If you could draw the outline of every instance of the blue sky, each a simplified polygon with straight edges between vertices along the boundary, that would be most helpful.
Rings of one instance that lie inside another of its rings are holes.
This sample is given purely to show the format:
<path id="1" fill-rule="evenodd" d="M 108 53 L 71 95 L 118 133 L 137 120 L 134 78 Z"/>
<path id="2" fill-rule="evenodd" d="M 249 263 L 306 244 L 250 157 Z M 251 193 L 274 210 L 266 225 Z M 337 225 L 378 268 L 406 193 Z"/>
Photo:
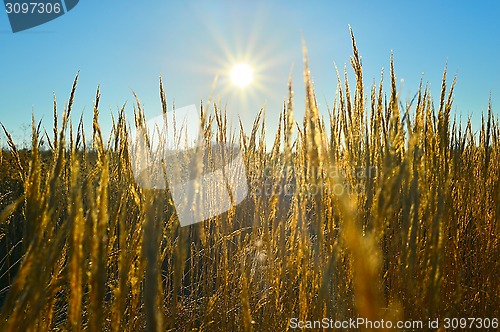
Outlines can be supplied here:
<path id="1" fill-rule="evenodd" d="M 438 99 L 443 69 L 447 62 L 450 76 L 458 75 L 454 110 L 463 117 L 471 116 L 477 125 L 491 95 L 495 114 L 500 92 L 500 51 L 500 6 L 497 1 L 460 2 L 454 1 L 238 1 L 110 1 L 82 0 L 72 11 L 48 23 L 23 32 L 12 33 L 3 6 L 0 16 L 0 121 L 21 141 L 23 137 L 23 128 L 30 124 L 32 110 L 50 132 L 52 117 L 52 93 L 56 92 L 61 112 L 68 97 L 74 76 L 80 69 L 80 78 L 74 107 L 75 119 L 83 112 L 87 127 L 91 125 L 92 105 L 97 85 L 102 87 L 101 111 L 104 131 L 110 130 L 110 114 L 127 102 L 127 112 L 131 120 L 134 89 L 144 106 L 147 117 L 152 117 L 160 113 L 158 79 L 161 74 L 165 82 L 169 107 L 196 104 L 210 96 L 215 76 L 219 77 L 214 92 L 214 98 L 227 108 L 233 122 L 239 115 L 248 129 L 261 106 L 266 106 L 268 134 L 272 137 L 287 89 L 287 81 L 292 65 L 296 96 L 296 119 L 300 121 L 303 114 L 303 100 L 301 36 L 305 37 L 309 52 L 310 66 L 322 112 L 326 115 L 326 104 L 332 104 L 336 88 L 335 64 L 341 69 L 350 62 L 351 48 L 348 24 L 353 28 L 363 60 L 365 84 L 379 80 L 382 67 L 388 72 L 390 55 L 393 51 L 401 98 L 406 99 L 415 93 L 422 74 L 431 87 L 434 97 Z M 231 85 L 226 76 L 232 64 L 248 61 L 255 68 L 256 84 L 242 90 Z"/>

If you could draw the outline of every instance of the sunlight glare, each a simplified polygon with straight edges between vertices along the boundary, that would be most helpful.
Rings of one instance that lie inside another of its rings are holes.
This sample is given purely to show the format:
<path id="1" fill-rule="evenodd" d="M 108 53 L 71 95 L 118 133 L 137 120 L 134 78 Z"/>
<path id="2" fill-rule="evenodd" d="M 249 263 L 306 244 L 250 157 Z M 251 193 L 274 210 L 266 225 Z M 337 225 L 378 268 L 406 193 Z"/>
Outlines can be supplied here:
<path id="1" fill-rule="evenodd" d="M 245 87 L 252 82 L 253 78 L 253 72 L 250 66 L 244 63 L 243 63 L 235 65 L 232 69 L 230 76 L 231 76 L 231 80 L 233 84 L 241 88 Z"/>

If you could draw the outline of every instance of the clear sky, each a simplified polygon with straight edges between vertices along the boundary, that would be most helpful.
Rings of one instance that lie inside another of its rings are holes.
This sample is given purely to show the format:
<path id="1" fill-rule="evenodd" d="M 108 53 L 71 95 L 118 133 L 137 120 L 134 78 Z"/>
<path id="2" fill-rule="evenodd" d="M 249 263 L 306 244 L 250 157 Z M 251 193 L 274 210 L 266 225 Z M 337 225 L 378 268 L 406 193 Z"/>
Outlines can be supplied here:
<path id="1" fill-rule="evenodd" d="M 455 111 L 465 117 L 471 115 L 477 125 L 486 107 L 491 92 L 494 113 L 499 114 L 497 106 L 500 95 L 500 5 L 498 1 L 256 1 L 110 1 L 82 0 L 72 11 L 43 25 L 18 33 L 12 33 L 4 7 L 0 12 L 0 121 L 21 140 L 24 127 L 30 124 L 32 110 L 50 132 L 52 117 L 52 92 L 56 93 L 61 111 L 68 98 L 74 76 L 80 69 L 80 78 L 74 107 L 75 117 L 83 112 L 87 127 L 91 125 L 92 105 L 97 85 L 102 87 L 101 109 L 104 131 L 110 131 L 110 112 L 116 113 L 123 103 L 128 102 L 127 113 L 132 120 L 133 89 L 145 107 L 146 116 L 151 117 L 160 113 L 158 81 L 161 74 L 165 83 L 169 107 L 181 107 L 207 100 L 210 95 L 215 77 L 219 76 L 213 97 L 228 109 L 233 120 L 240 116 L 248 129 L 260 107 L 266 105 L 268 132 L 272 137 L 287 89 L 287 81 L 292 65 L 296 93 L 297 121 L 303 114 L 303 100 L 301 36 L 305 38 L 309 52 L 310 67 L 322 113 L 326 114 L 326 105 L 332 104 L 336 88 L 335 63 L 341 70 L 349 61 L 351 46 L 348 25 L 353 28 L 363 60 L 365 82 L 369 84 L 379 80 L 382 67 L 388 72 L 390 55 L 393 51 L 401 96 L 405 99 L 415 93 L 421 76 L 430 83 L 434 98 L 438 98 L 443 68 L 447 62 L 450 75 L 458 74 L 455 102 Z M 232 85 L 226 77 L 233 64 L 247 61 L 255 70 L 255 83 L 243 89 Z"/>

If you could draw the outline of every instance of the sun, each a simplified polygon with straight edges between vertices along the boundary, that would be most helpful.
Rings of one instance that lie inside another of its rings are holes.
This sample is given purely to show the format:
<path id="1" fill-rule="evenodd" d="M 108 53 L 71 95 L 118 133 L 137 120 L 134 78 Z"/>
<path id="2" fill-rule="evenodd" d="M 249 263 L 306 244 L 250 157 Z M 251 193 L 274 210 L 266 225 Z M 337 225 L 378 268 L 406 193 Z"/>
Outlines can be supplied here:
<path id="1" fill-rule="evenodd" d="M 251 67 L 247 64 L 245 63 L 241 63 L 233 66 L 233 67 L 230 74 L 231 82 L 235 85 L 241 88 L 248 86 L 253 80 L 253 71 Z"/>

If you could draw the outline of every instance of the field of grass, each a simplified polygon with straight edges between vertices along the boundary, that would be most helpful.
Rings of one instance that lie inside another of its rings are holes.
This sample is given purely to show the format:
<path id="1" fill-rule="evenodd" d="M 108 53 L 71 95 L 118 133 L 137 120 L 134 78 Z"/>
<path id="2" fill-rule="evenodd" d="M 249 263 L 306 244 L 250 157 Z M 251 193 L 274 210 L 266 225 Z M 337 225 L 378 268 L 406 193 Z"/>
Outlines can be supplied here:
<path id="1" fill-rule="evenodd" d="M 191 331 L 287 331 L 292 316 L 304 320 L 366 318 L 373 320 L 424 320 L 431 318 L 460 317 L 500 318 L 500 126 L 490 108 L 483 117 L 480 131 L 474 135 L 470 121 L 460 123 L 451 115 L 454 85 L 443 75 L 441 94 L 436 102 L 422 83 L 413 101 L 404 103 L 398 98 L 393 61 L 387 78 L 368 88 L 363 82 L 361 60 L 353 37 L 352 67 L 356 80 L 349 82 L 347 74 L 338 74 L 338 92 L 332 107 L 319 113 L 305 55 L 306 114 L 302 122 L 293 118 L 294 104 L 291 80 L 272 150 L 266 150 L 264 112 L 260 112 L 250 132 L 235 136 L 227 125 L 225 113 L 215 105 L 200 110 L 207 144 L 233 142 L 240 145 L 247 172 L 249 188 L 248 198 L 228 212 L 191 226 L 181 228 L 167 190 L 144 190 L 136 184 L 130 164 L 127 121 L 132 120 L 139 129 L 145 123 L 140 101 L 135 104 L 135 119 L 126 119 L 124 109 L 116 115 L 110 140 L 105 142 L 99 126 L 99 90 L 96 97 L 91 146 L 86 146 L 90 135 L 69 120 L 78 77 L 61 118 L 55 106 L 53 132 L 45 133 L 34 119 L 31 150 L 18 150 L 6 130 L 10 150 L 0 152 L 0 232 L 1 331 L 85 330 L 90 331 Z M 168 110 L 162 83 L 159 82 L 164 113 Z M 39 150 L 42 138 L 49 146 L 49 150 Z"/>

